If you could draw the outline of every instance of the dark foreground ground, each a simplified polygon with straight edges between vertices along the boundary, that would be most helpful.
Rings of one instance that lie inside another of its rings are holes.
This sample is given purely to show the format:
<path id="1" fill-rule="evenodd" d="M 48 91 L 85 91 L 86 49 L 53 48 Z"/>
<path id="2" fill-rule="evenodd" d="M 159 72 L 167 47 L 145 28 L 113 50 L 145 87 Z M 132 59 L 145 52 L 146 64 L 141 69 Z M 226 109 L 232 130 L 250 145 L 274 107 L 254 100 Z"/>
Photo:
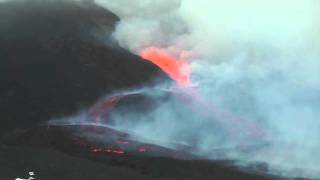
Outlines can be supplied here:
<path id="1" fill-rule="evenodd" d="M 102 159 L 86 158 L 74 156 L 49 148 L 13 147 L 2 145 L 0 148 L 0 165 L 1 169 L 0 180 L 12 180 L 17 177 L 26 178 L 29 171 L 34 171 L 37 179 L 50 180 L 82 180 L 93 179 L 100 180 L 104 180 L 108 179 L 117 180 L 133 179 L 150 180 L 160 179 L 173 180 L 179 179 L 184 180 L 191 180 L 218 179 L 231 180 L 242 179 L 246 180 L 263 179 L 272 179 L 262 176 L 256 175 L 252 175 L 238 171 L 233 168 L 225 167 L 219 163 L 199 161 L 186 161 L 161 158 L 150 158 L 123 156 L 116 156 Z"/>
<path id="2" fill-rule="evenodd" d="M 194 160 L 179 160 L 167 158 L 138 156 L 130 153 L 121 155 L 112 154 L 102 157 L 98 157 L 86 152 L 78 153 L 78 148 L 58 133 L 50 140 L 45 138 L 45 142 L 38 143 L 39 138 L 47 134 L 38 134 L 35 139 L 16 139 L 13 135 L 22 134 L 27 130 L 54 117 L 59 117 L 72 114 L 83 108 L 93 105 L 98 98 L 114 91 L 138 86 L 146 83 L 151 84 L 154 77 L 168 78 L 156 67 L 120 48 L 109 39 L 109 35 L 118 19 L 115 15 L 90 3 L 75 3 L 58 0 L 30 0 L 22 1 L 18 0 L 0 4 L 0 137 L 0 180 L 12 180 L 16 178 L 28 178 L 28 172 L 33 171 L 38 180 L 86 180 L 90 179 L 103 180 L 139 179 L 143 180 L 164 179 L 179 179 L 183 180 L 192 179 L 198 180 L 207 179 L 225 180 L 234 179 L 272 179 L 270 177 L 242 172 L 224 162 L 214 162 Z"/>
<path id="3" fill-rule="evenodd" d="M 28 171 L 32 171 L 36 173 L 36 178 L 53 180 L 58 179 L 66 180 L 93 179 L 101 180 L 110 179 L 114 180 L 135 179 L 149 180 L 158 179 L 174 180 L 179 179 L 183 180 L 214 179 L 226 179 L 224 180 L 239 179 L 251 180 L 258 179 L 266 180 L 273 178 L 263 175 L 259 175 L 258 171 L 250 173 L 242 172 L 233 167 L 231 161 L 184 160 L 170 158 L 150 156 L 148 153 L 139 153 L 132 151 L 126 151 L 122 154 L 108 153 L 94 153 L 89 150 L 88 144 L 84 143 L 78 139 L 76 142 L 71 132 L 82 127 L 73 127 L 72 129 L 64 127 L 52 127 L 41 126 L 28 130 L 15 131 L 4 134 L 0 148 L 0 155 L 1 179 L 13 179 L 17 177 L 26 177 Z M 160 147 L 154 147 L 155 152 L 164 152 L 164 149 Z M 175 152 L 167 152 L 167 157 L 173 156 Z M 182 152 L 175 153 L 181 153 L 180 157 L 187 157 L 188 155 L 182 155 Z"/>

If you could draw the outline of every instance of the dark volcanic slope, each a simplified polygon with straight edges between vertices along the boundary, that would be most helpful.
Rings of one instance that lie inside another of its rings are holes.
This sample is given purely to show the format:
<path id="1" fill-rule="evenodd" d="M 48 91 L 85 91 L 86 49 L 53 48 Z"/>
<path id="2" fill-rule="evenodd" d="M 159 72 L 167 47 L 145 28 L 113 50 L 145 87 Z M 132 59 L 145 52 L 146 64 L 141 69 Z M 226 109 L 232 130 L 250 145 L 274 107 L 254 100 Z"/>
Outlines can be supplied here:
<path id="1" fill-rule="evenodd" d="M 159 69 L 115 45 L 106 45 L 96 39 L 108 38 L 108 34 L 112 31 L 118 19 L 115 15 L 93 4 L 87 3 L 77 3 L 69 1 L 53 0 L 26 0 L 14 2 L 0 3 L 0 119 L 2 128 L 15 127 L 25 127 L 36 122 L 46 120 L 51 117 L 69 114 L 76 111 L 80 108 L 91 104 L 100 96 L 115 90 L 135 86 L 146 82 L 159 73 Z"/>

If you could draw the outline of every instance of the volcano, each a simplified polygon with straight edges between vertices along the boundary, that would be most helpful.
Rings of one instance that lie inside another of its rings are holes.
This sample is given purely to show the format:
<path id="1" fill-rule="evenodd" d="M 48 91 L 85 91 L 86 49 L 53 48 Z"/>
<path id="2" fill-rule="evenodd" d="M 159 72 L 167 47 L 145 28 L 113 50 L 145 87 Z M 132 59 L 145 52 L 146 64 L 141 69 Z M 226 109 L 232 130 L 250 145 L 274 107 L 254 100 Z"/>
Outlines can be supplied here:
<path id="1" fill-rule="evenodd" d="M 152 107 L 153 102 L 138 94 L 133 94 L 129 96 L 114 96 L 100 104 L 94 105 L 98 98 L 113 92 L 145 85 L 152 86 L 155 78 L 170 82 L 174 79 L 180 81 L 182 85 L 189 83 L 185 74 L 173 72 L 166 75 L 166 66 L 161 68 L 119 47 L 110 36 L 120 18 L 110 12 L 98 6 L 91 1 L 39 0 L 12 1 L 0 2 L 0 120 L 1 124 L 0 139 L 0 179 L 14 179 L 18 177 L 23 177 L 30 171 L 34 171 L 37 179 L 149 179 L 252 179 L 268 179 L 275 178 L 257 173 L 249 173 L 241 171 L 231 165 L 229 161 L 212 161 L 197 159 L 184 148 L 178 149 L 173 149 L 133 139 L 132 135 L 110 127 L 98 127 L 93 124 L 81 125 L 58 126 L 46 124 L 49 119 L 72 115 L 81 109 L 93 106 L 88 112 L 91 122 L 96 122 L 112 113 L 112 108 L 120 108 L 134 105 L 135 111 L 145 110 Z M 107 141 L 102 141 L 98 138 L 93 140 L 85 136 L 87 132 L 94 133 L 98 136 L 110 137 Z M 75 136 L 79 131 L 83 132 L 83 136 Z"/>

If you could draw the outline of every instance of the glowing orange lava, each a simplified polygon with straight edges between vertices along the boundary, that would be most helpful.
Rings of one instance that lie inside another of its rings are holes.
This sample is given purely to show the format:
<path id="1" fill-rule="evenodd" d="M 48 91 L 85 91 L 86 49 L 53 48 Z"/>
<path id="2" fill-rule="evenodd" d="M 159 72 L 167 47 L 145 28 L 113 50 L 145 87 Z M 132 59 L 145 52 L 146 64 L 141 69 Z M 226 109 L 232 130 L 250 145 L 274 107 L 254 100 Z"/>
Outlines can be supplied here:
<path id="1" fill-rule="evenodd" d="M 125 154 L 125 151 L 121 150 L 117 150 L 109 148 L 95 148 L 91 150 L 91 152 L 96 153 L 102 152 L 107 153 L 111 153 L 120 155 Z"/>
<path id="2" fill-rule="evenodd" d="M 178 85 L 185 86 L 189 86 L 191 85 L 190 76 L 190 69 L 189 64 L 186 63 L 186 62 L 176 58 L 172 56 L 160 49 L 153 47 L 154 48 L 149 48 L 144 50 L 140 53 L 141 57 L 151 62 L 156 65 L 169 75 L 169 77 L 176 81 Z"/>

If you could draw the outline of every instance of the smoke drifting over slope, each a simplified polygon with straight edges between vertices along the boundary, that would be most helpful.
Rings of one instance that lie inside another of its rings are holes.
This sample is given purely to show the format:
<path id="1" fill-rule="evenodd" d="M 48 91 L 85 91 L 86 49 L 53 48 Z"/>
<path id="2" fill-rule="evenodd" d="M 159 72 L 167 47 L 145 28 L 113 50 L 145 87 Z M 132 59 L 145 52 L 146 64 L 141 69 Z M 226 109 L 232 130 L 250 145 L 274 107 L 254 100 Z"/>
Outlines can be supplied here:
<path id="1" fill-rule="evenodd" d="M 320 156 L 314 153 L 320 149 L 318 140 L 320 136 L 320 97 L 319 92 L 320 88 L 320 25 L 318 19 L 320 12 L 320 2 L 316 0 L 285 0 L 281 1 L 235 0 L 222 1 L 214 0 L 165 0 L 161 1 L 139 0 L 134 1 L 128 0 L 111 1 L 106 0 L 95 1 L 118 15 L 121 19 L 113 35 L 120 45 L 137 54 L 147 48 L 154 47 L 160 49 L 173 56 L 191 63 L 192 81 L 201 95 L 208 101 L 243 117 L 257 121 L 265 132 L 270 145 L 250 157 L 236 156 L 236 158 L 245 161 L 261 161 L 269 163 L 272 167 L 283 170 L 286 175 L 293 176 L 297 175 L 315 177 L 320 177 Z M 190 121 L 173 115 L 175 110 L 167 107 L 166 102 L 154 113 L 166 114 L 166 118 L 160 118 L 157 124 L 150 125 L 150 129 L 156 128 L 169 131 L 171 127 L 180 132 L 182 123 Z M 198 135 L 199 140 L 203 141 L 203 147 L 216 147 L 225 145 L 212 142 L 215 137 Z M 196 134 L 203 130 L 184 126 L 184 133 Z M 168 123 L 162 120 L 168 118 Z"/>

